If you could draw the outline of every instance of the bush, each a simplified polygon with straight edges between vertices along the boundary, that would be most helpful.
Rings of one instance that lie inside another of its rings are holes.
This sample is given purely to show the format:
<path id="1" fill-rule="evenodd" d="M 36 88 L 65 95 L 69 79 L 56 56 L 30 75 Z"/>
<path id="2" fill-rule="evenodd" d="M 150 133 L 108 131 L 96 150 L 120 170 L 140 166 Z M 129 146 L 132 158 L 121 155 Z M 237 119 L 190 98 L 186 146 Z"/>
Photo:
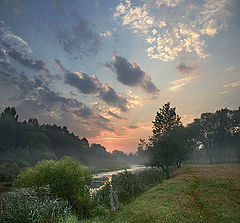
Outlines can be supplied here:
<path id="1" fill-rule="evenodd" d="M 118 196 L 119 202 L 123 203 L 127 203 L 155 185 L 162 182 L 165 177 L 165 175 L 161 170 L 155 169 L 149 169 L 144 171 L 140 171 L 136 173 L 125 171 L 116 175 L 114 175 L 113 174 L 111 183 Z M 110 184 L 108 183 L 93 195 L 93 199 L 96 203 L 104 206 L 105 207 L 110 208 L 110 204 L 109 193 Z"/>
<path id="2" fill-rule="evenodd" d="M 90 207 L 90 202 L 89 187 L 91 183 L 92 177 L 88 169 L 69 157 L 65 157 L 58 161 L 51 160 L 47 161 L 41 161 L 34 167 L 21 172 L 17 177 L 13 184 L 14 186 L 19 187 L 40 187 L 44 186 L 49 185 L 50 190 L 51 194 L 59 196 L 61 198 L 66 199 L 70 202 L 73 207 L 81 217 L 85 217 L 88 215 Z"/>
<path id="3" fill-rule="evenodd" d="M 13 192 L 6 193 L 1 195 L 0 200 L 0 222 L 3 223 L 41 223 L 52 222 L 56 223 L 65 222 L 63 219 L 69 219 L 72 215 L 70 211 L 71 208 L 69 202 L 59 198 L 55 196 L 51 196 L 49 188 L 41 188 L 41 194 L 39 191 L 32 189 L 19 189 Z M 42 194 L 45 196 L 39 196 Z"/>

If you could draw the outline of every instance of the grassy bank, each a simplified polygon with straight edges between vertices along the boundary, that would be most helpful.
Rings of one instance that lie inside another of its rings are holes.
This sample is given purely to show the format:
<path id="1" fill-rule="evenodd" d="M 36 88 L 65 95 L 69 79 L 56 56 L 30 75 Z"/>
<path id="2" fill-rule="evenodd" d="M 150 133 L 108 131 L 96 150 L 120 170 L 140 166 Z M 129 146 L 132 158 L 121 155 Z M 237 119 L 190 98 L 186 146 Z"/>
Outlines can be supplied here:
<path id="1" fill-rule="evenodd" d="M 173 178 L 165 181 L 142 195 L 129 204 L 125 206 L 117 213 L 103 222 L 122 223 L 163 223 L 173 223 L 177 222 L 192 223 L 206 222 L 207 223 L 236 223 L 240 222 L 240 165 L 187 165 L 176 171 Z M 99 221 L 91 221 L 94 222 L 101 222 Z"/>

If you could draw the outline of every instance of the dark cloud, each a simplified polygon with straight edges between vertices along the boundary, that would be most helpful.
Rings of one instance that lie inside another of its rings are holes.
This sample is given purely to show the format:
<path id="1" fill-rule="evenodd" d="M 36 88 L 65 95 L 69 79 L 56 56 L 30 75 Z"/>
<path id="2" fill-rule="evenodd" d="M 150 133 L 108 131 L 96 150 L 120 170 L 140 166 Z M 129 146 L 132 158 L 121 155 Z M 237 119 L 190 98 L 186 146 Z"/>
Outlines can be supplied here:
<path id="1" fill-rule="evenodd" d="M 21 92 L 20 96 L 25 97 L 29 92 L 31 93 L 38 88 L 43 86 L 44 82 L 42 78 L 42 76 L 37 76 L 29 80 L 25 74 L 21 74 L 17 77 L 14 77 L 12 81 L 19 90 L 21 90 Z"/>
<path id="2" fill-rule="evenodd" d="M 9 64 L 5 65 L 1 64 L 0 69 L 0 80 L 6 85 L 10 88 L 14 88 L 15 93 L 13 97 L 11 97 L 11 100 L 20 100 L 30 96 L 34 96 L 38 90 L 38 88 L 42 88 L 48 85 L 51 80 L 49 77 L 49 74 L 39 75 L 32 78 L 31 79 L 27 77 L 24 73 L 25 72 L 17 72 L 15 68 L 10 67 Z"/>
<path id="3" fill-rule="evenodd" d="M 118 56 L 114 56 L 113 58 L 113 62 L 107 64 L 107 67 L 111 67 L 116 73 L 117 75 L 117 79 L 122 83 L 126 85 L 132 86 L 136 86 L 142 83 L 144 79 L 145 74 L 141 69 L 138 64 L 137 64 L 133 62 L 132 63 L 123 57 Z"/>
<path id="4" fill-rule="evenodd" d="M 91 116 L 93 115 L 93 113 L 91 109 L 85 105 L 82 106 L 82 107 L 74 111 L 74 114 L 82 118 L 87 119 Z"/>
<path id="5" fill-rule="evenodd" d="M 8 26 L 2 21 L 0 21 L 0 65 L 5 64 L 10 64 L 10 57 L 12 58 L 22 65 L 33 70 L 38 71 L 43 70 L 41 71 L 49 72 L 49 70 L 46 66 L 46 64 L 44 60 L 36 60 L 32 59 L 29 57 L 32 51 L 27 42 L 26 42 L 20 37 L 11 32 Z"/>
<path id="6" fill-rule="evenodd" d="M 63 47 L 66 52 L 72 55 L 78 56 L 80 57 L 94 54 L 98 53 L 101 44 L 101 40 L 98 34 L 91 29 L 89 25 L 85 20 L 81 20 L 78 24 L 74 26 L 69 30 L 65 28 L 60 31 L 59 32 L 57 36 L 59 42 Z"/>
<path id="7" fill-rule="evenodd" d="M 14 49 L 8 52 L 9 57 L 10 56 L 24 66 L 34 70 L 37 71 L 43 70 L 47 72 L 49 72 L 48 68 L 46 68 L 46 63 L 42 60 L 37 60 L 35 61 L 32 59 L 24 57 L 24 55 L 20 52 L 18 52 Z"/>
<path id="8" fill-rule="evenodd" d="M 111 122 L 110 120 L 106 118 L 101 115 L 98 114 L 95 118 L 94 116 L 93 122 L 95 126 L 99 126 L 102 129 L 109 131 L 114 131 L 114 129 L 112 125 L 111 126 Z"/>
<path id="9" fill-rule="evenodd" d="M 141 86 L 139 87 L 143 89 L 142 90 L 148 93 L 155 94 L 159 92 L 159 90 L 154 84 L 151 80 L 152 79 L 148 76 L 146 76 Z"/>
<path id="10" fill-rule="evenodd" d="M 123 118 L 116 114 L 110 111 L 107 113 L 115 118 L 119 119 L 123 119 Z"/>
<path id="11" fill-rule="evenodd" d="M 198 66 L 196 65 L 188 65 L 183 62 L 179 63 L 176 67 L 176 70 L 181 74 L 186 75 L 191 73 L 198 69 Z"/>
<path id="12" fill-rule="evenodd" d="M 99 83 L 98 79 L 94 76 L 89 76 L 89 75 L 84 73 L 80 73 L 76 72 L 76 73 L 71 72 L 67 72 L 65 75 L 65 83 L 66 83 L 78 89 L 81 93 L 88 94 L 92 94 L 97 92 L 99 87 Z"/>
<path id="13" fill-rule="evenodd" d="M 97 77 L 93 75 L 89 75 L 85 73 L 79 72 L 72 72 L 64 68 L 60 61 L 59 60 L 55 60 L 56 62 L 64 73 L 65 79 L 65 83 L 70 85 L 71 86 L 76 88 L 80 93 L 87 94 L 94 94 L 107 104 L 107 105 L 116 107 L 120 108 L 124 112 L 128 110 L 127 107 L 128 101 L 120 94 L 116 93 L 116 91 L 111 87 L 107 84 L 103 84 L 99 81 Z"/>
<path id="14" fill-rule="evenodd" d="M 112 124 L 110 120 L 98 114 L 91 108 L 75 99 L 62 96 L 58 93 L 53 91 L 48 87 L 48 83 L 45 79 L 43 75 L 37 76 L 30 80 L 26 75 L 17 73 L 10 75 L 6 75 L 9 73 L 2 73 L 6 78 L 10 78 L 10 83 L 20 92 L 20 96 L 13 98 L 13 100 L 17 103 L 16 108 L 20 115 L 21 119 L 38 118 L 40 122 L 45 123 L 64 125 L 68 126 L 68 128 L 81 136 L 94 137 L 100 134 L 101 130 L 112 131 L 114 130 Z M 1 78 L 1 71 L 0 76 Z"/>
<path id="15" fill-rule="evenodd" d="M 109 68 L 114 72 L 116 73 L 118 81 L 119 81 L 124 84 L 130 86 L 137 86 L 139 87 L 145 92 L 153 94 L 158 94 L 159 90 L 151 80 L 150 76 L 140 68 L 140 67 L 137 63 L 133 62 L 129 62 L 126 58 L 119 56 L 113 56 L 113 61 L 109 63 L 105 63 L 105 66 Z"/>
<path id="16" fill-rule="evenodd" d="M 104 84 L 100 90 L 99 97 L 107 104 L 116 107 L 118 107 L 122 110 L 120 111 L 124 111 L 124 112 L 128 110 L 127 107 L 128 102 L 124 97 L 119 94 L 116 93 L 114 89 L 109 86 L 110 85 Z"/>
<path id="17" fill-rule="evenodd" d="M 135 129 L 140 128 L 138 126 L 134 126 L 132 125 L 127 127 L 130 129 Z"/>

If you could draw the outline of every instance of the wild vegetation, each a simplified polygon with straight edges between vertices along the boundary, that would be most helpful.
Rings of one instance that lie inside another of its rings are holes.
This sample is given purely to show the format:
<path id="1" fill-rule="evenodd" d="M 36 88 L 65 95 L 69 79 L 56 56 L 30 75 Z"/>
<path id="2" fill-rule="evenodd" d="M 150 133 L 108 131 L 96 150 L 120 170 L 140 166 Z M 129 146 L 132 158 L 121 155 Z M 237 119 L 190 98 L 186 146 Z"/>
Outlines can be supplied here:
<path id="1" fill-rule="evenodd" d="M 99 169 L 114 169 L 128 165 L 128 163 L 135 163 L 142 159 L 138 155 L 128 154 L 130 155 L 125 154 L 121 151 L 116 150 L 111 153 L 107 152 L 105 148 L 99 144 L 92 143 L 90 146 L 88 140 L 84 137 L 81 139 L 70 132 L 66 126 L 62 127 L 55 125 L 44 124 L 40 125 L 37 119 L 31 119 L 22 122 L 18 120 L 18 116 L 15 108 L 6 107 L 0 116 L 0 182 L 8 182 L 13 180 L 20 171 L 22 169 L 34 166 L 38 161 L 45 160 L 58 160 L 65 156 L 69 156 L 78 161 L 83 165 L 91 167 L 95 172 Z"/>
<path id="2" fill-rule="evenodd" d="M 157 169 L 145 169 L 147 170 L 136 172 L 138 173 L 133 173 L 125 171 L 121 173 L 112 176 L 111 181 L 106 183 L 106 184 L 93 195 L 93 199 L 95 203 L 109 209 L 111 208 L 110 198 L 109 196 L 110 186 L 114 189 L 112 190 L 117 192 L 118 200 L 121 206 L 122 205 L 128 203 L 135 198 L 141 194 L 157 184 L 161 183 L 165 178 L 165 175 L 161 170 Z"/>
<path id="3" fill-rule="evenodd" d="M 56 196 L 52 196 L 48 187 L 44 187 L 46 188 L 41 188 L 41 191 L 30 188 L 24 189 L 18 189 L 13 192 L 3 194 L 0 198 L 0 223 L 30 223 L 34 222 L 39 223 L 53 222 L 56 223 L 67 222 L 67 219 L 78 219 L 71 214 L 71 206 L 68 201 L 61 199 Z"/>
<path id="4" fill-rule="evenodd" d="M 173 178 L 165 181 L 138 197 L 133 201 L 121 208 L 121 210 L 107 219 L 106 218 L 101 221 L 93 221 L 91 222 L 114 223 L 155 223 L 159 222 L 172 223 L 197 223 L 201 222 L 208 223 L 238 223 L 240 218 L 240 165 L 232 164 L 215 164 L 213 165 L 185 165 L 173 173 Z"/>
<path id="5" fill-rule="evenodd" d="M 34 168 L 30 168 L 20 173 L 13 183 L 14 186 L 20 188 L 39 188 L 49 186 L 50 191 L 52 195 L 55 195 L 70 202 L 71 205 L 80 217 L 87 217 L 89 213 L 90 200 L 89 191 L 89 187 L 91 183 L 92 177 L 88 169 L 85 167 L 79 164 L 79 162 L 73 160 L 69 157 L 66 157 L 58 161 L 43 161 L 37 164 Z"/>
<path id="6" fill-rule="evenodd" d="M 90 146 L 86 138 L 81 139 L 68 131 L 66 127 L 59 127 L 55 125 L 40 125 L 36 119 L 20 122 L 14 108 L 6 108 L 2 113 L 0 119 L 0 173 L 1 181 L 14 181 L 12 191 L 1 196 L 1 214 L 0 218 L 1 222 L 12 222 L 13 218 L 26 219 L 26 222 L 79 222 L 79 219 L 89 219 L 83 222 L 173 222 L 236 222 L 239 217 L 234 211 L 239 210 L 239 197 L 235 194 L 240 191 L 238 175 L 230 172 L 239 170 L 239 165 L 185 166 L 181 169 L 182 164 L 187 162 L 226 163 L 235 163 L 240 161 L 240 110 L 221 109 L 213 113 L 204 113 L 192 123 L 185 127 L 181 121 L 181 117 L 176 114 L 176 108 L 172 108 L 168 101 L 157 113 L 153 122 L 153 130 L 148 142 L 140 138 L 136 155 L 128 154 L 116 150 L 109 154 L 103 146 L 94 143 Z M 128 165 L 130 163 L 142 163 L 153 168 L 135 173 L 125 172 L 115 175 L 100 189 L 90 196 L 90 186 L 92 178 L 89 168 L 82 165 L 91 166 L 90 171 L 97 172 L 104 169 L 113 169 Z M 215 200 L 221 203 L 216 206 L 209 204 Z M 225 197 L 221 197 L 221 192 L 227 193 Z M 227 207 L 228 203 L 237 207 Z M 170 179 L 162 183 L 165 178 Z M 14 176 L 22 169 L 19 175 Z M 116 214 L 111 212 L 118 210 Z M 49 204 L 53 204 L 50 209 Z"/>

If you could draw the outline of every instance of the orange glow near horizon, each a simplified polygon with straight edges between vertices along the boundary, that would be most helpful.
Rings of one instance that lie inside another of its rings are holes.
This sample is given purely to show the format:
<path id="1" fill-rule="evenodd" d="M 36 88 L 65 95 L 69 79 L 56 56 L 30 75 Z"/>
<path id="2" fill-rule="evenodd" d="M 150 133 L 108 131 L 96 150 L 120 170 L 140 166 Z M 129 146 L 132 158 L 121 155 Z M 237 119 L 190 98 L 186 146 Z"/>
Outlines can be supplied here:
<path id="1" fill-rule="evenodd" d="M 102 131 L 100 135 L 100 136 L 95 137 L 89 139 L 90 143 L 98 143 L 105 147 L 108 152 L 111 152 L 115 150 L 120 150 L 126 153 L 131 153 L 129 152 L 135 153 L 137 150 L 138 143 L 140 138 L 146 139 L 147 140 L 151 133 L 152 129 L 152 124 L 147 122 L 145 123 L 141 123 L 139 127 L 135 129 L 133 129 L 125 127 L 122 133 L 117 131 L 110 132 L 108 131 Z"/>
<path id="2" fill-rule="evenodd" d="M 89 139 L 90 143 L 95 143 L 100 144 L 105 147 L 108 152 L 111 152 L 115 150 L 119 150 L 124 152 L 128 154 L 129 153 L 134 153 L 137 151 L 137 147 L 139 142 L 139 138 L 144 139 L 147 141 L 149 136 L 151 136 L 152 132 L 152 122 L 142 122 L 144 123 L 139 123 L 139 127 L 132 129 L 128 127 L 124 127 L 111 132 L 107 131 L 102 131 L 100 135 L 96 137 L 90 138 Z M 182 119 L 184 126 L 192 122 L 195 117 L 192 115 L 184 115 L 183 114 Z"/>

